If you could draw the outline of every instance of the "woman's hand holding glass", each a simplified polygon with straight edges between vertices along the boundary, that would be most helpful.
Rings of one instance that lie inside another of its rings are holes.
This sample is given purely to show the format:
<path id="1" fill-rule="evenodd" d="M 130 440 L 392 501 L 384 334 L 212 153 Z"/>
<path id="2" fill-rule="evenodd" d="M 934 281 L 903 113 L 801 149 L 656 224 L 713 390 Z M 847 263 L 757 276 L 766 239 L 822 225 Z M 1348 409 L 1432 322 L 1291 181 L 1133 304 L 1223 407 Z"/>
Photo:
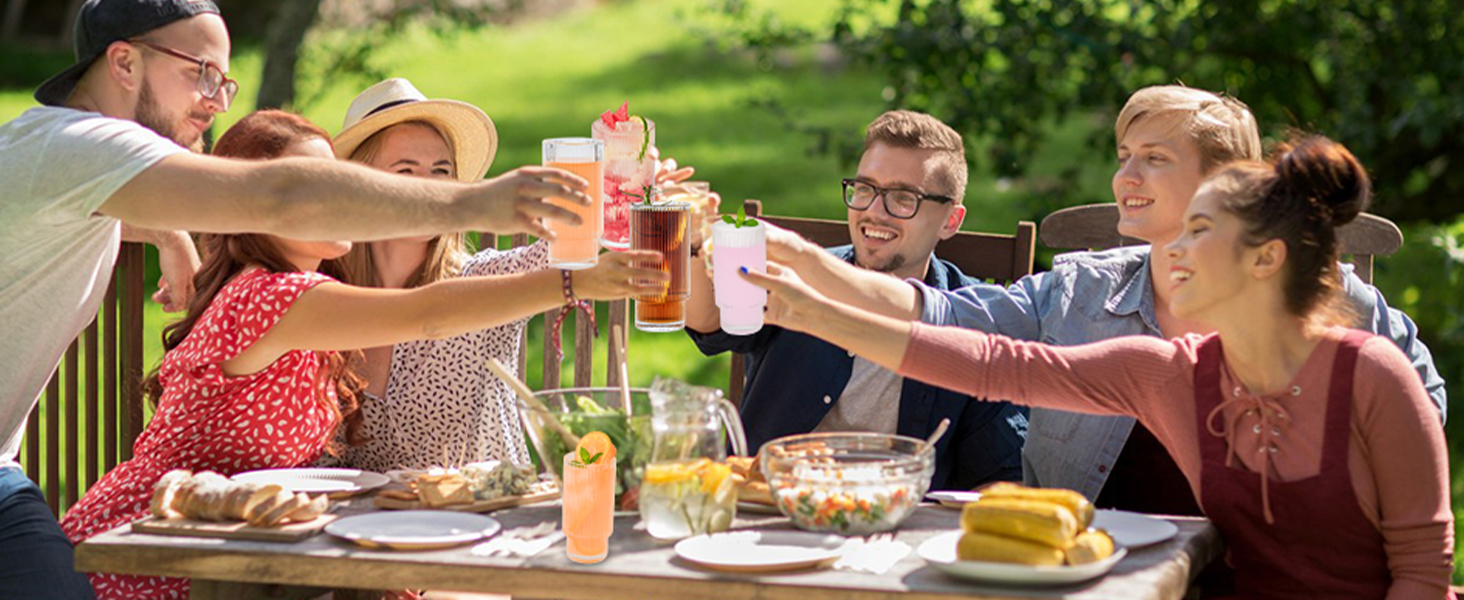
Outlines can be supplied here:
<path id="1" fill-rule="evenodd" d="M 802 280 L 792 268 L 773 262 L 770 258 L 767 272 L 763 273 L 752 270 L 744 270 L 741 275 L 746 281 L 770 291 L 764 318 L 765 323 L 800 332 L 809 332 L 817 316 L 832 305 L 832 301 Z"/>
<path id="2" fill-rule="evenodd" d="M 661 257 L 660 252 L 629 250 L 619 252 L 610 252 L 601 254 L 595 266 L 572 272 L 572 291 L 577 298 L 589 300 L 617 300 L 636 295 L 654 295 L 663 293 L 670 280 L 670 273 L 657 269 L 637 266 L 660 264 Z"/>

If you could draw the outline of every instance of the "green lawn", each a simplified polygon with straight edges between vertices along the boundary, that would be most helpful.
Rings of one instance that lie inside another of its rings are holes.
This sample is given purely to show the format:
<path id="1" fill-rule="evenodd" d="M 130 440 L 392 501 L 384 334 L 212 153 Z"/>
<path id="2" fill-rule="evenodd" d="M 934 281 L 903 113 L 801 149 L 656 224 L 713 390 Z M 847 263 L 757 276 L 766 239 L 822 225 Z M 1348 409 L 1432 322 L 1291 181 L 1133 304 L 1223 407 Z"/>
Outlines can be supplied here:
<path id="1" fill-rule="evenodd" d="M 632 112 L 656 120 L 662 153 L 699 167 L 698 178 L 709 180 L 726 201 L 761 198 L 770 214 L 841 218 L 845 212 L 838 198 L 838 180 L 854 170 L 828 155 L 810 152 L 816 141 L 752 103 L 773 98 L 802 121 L 857 137 L 865 124 L 883 109 L 882 86 L 874 74 L 859 67 L 821 63 L 813 51 L 796 54 L 767 69 L 746 56 L 725 54 L 696 36 L 678 13 L 695 14 L 705 0 L 600 3 L 589 9 L 508 28 L 494 27 L 442 38 L 421 31 L 383 42 L 379 58 L 392 75 L 410 78 L 427 96 L 463 100 L 480 106 L 496 121 L 501 146 L 490 175 L 539 161 L 540 140 L 550 137 L 588 135 L 590 122 L 603 111 L 630 99 Z M 1033 219 L 1039 211 L 1022 203 L 1026 188 L 1057 172 L 1090 131 L 1111 126 L 1103 119 L 1079 117 L 1050 125 L 1054 138 L 1036 158 L 1029 180 L 1000 186 L 988 172 L 974 171 L 967 195 L 967 229 L 1011 233 L 1018 219 Z M 633 382 L 641 386 L 657 375 L 725 387 L 728 360 L 703 358 L 684 335 L 632 332 Z M 241 82 L 240 105 L 219 119 L 216 134 L 250 110 L 262 62 L 258 50 L 240 47 L 233 58 L 232 75 Z M 305 115 L 331 131 L 338 131 L 348 103 L 364 84 L 335 80 L 321 102 L 305 110 Z M 837 0 L 752 0 L 755 5 L 775 7 L 782 19 L 806 23 L 826 22 L 838 5 Z M 1108 200 L 1108 162 L 1097 161 L 1082 172 L 1083 192 L 1072 204 Z M 33 106 L 29 89 L 0 89 L 0 123 Z M 148 365 L 161 356 L 157 333 L 168 318 L 150 303 L 146 317 Z M 531 382 L 538 381 L 538 356 L 531 355 Z M 1464 483 L 1455 470 L 1455 498 L 1464 494 Z M 603 381 L 604 365 L 599 364 L 596 380 Z"/>

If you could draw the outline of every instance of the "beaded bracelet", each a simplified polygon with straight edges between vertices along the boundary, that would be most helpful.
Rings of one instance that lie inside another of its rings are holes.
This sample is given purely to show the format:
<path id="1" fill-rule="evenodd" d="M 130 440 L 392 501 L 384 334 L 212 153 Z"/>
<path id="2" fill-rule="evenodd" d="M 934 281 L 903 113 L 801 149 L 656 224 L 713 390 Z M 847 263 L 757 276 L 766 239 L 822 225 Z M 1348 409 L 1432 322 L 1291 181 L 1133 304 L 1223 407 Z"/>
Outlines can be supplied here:
<path id="1" fill-rule="evenodd" d="M 593 338 L 598 332 L 592 301 L 577 299 L 573 293 L 572 271 L 561 269 L 562 291 L 566 303 L 560 310 L 552 326 L 552 344 L 556 359 L 556 363 L 562 363 L 564 356 L 561 337 L 563 323 L 567 315 L 577 309 L 588 316 Z"/>

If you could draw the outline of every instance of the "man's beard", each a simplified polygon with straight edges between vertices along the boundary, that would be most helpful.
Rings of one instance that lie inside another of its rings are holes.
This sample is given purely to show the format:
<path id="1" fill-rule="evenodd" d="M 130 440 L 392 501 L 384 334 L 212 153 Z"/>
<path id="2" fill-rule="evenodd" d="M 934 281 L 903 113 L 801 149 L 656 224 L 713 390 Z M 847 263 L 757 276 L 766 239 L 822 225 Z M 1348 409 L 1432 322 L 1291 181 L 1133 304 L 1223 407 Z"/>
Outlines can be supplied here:
<path id="1" fill-rule="evenodd" d="M 871 263 L 869 257 L 865 256 L 856 245 L 855 250 L 855 261 L 858 266 L 870 270 L 883 273 L 891 273 L 903 267 L 906 263 L 906 258 L 902 255 L 897 253 L 892 255 L 887 259 L 881 263 Z"/>
<path id="2" fill-rule="evenodd" d="M 197 136 L 190 140 L 181 137 L 176 124 L 170 123 L 155 99 L 149 83 L 144 80 L 139 94 L 138 103 L 135 113 L 135 119 L 137 123 L 174 142 L 197 153 L 202 151 L 202 136 Z"/>

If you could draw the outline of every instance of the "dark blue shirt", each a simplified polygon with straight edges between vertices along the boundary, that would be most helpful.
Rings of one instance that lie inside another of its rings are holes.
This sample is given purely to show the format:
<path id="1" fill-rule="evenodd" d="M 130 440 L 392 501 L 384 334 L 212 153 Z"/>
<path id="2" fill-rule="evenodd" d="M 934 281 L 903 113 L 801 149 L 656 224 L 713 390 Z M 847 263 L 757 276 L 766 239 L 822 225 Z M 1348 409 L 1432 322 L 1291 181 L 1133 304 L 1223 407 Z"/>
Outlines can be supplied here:
<path id="1" fill-rule="evenodd" d="M 687 330 L 699 349 L 708 356 L 730 351 L 743 353 L 746 365 L 746 380 L 740 409 L 750 451 L 777 437 L 812 432 L 838 400 L 851 376 L 854 355 L 818 338 L 768 325 L 754 335 L 732 335 L 721 331 L 705 334 Z M 967 489 L 996 480 L 1021 481 L 1021 451 L 1027 434 L 1026 409 L 1003 402 L 982 402 L 960 393 L 905 378 L 899 400 L 897 434 L 924 439 L 945 418 L 951 419 L 951 428 L 938 443 L 936 467 L 930 489 Z M 981 281 L 966 276 L 954 265 L 934 256 L 924 282 L 935 289 L 955 290 Z M 852 264 L 853 246 L 831 248 L 828 252 Z"/>

